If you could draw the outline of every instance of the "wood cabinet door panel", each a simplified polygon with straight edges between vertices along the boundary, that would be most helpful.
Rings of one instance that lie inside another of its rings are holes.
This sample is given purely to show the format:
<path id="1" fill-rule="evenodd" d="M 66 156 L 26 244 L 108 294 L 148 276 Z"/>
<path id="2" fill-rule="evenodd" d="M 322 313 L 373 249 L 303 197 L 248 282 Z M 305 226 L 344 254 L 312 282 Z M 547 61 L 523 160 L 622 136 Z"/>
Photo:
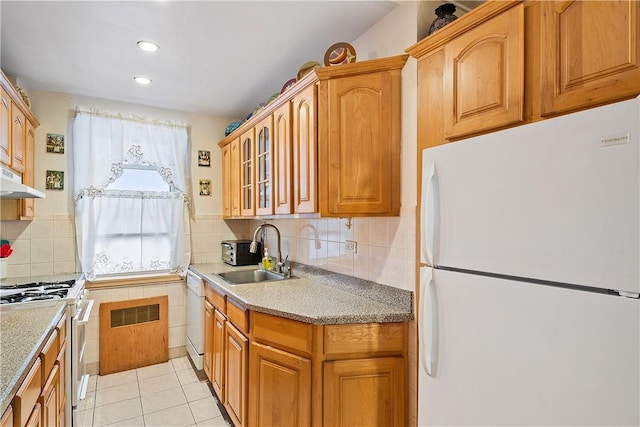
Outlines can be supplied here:
<path id="1" fill-rule="evenodd" d="M 404 359 L 399 357 L 360 359 L 333 361 L 324 363 L 324 425 L 347 427 L 384 426 L 404 426 Z"/>
<path id="2" fill-rule="evenodd" d="M 445 138 L 456 138 L 490 129 L 502 127 L 523 121 L 524 95 L 524 5 L 520 4 L 464 33 L 450 42 L 445 47 L 445 119 Z"/>
<path id="3" fill-rule="evenodd" d="M 544 2 L 541 32 L 541 51 L 546 56 L 542 62 L 542 115 L 573 111 L 635 96 L 640 92 L 640 32 L 638 27 L 640 19 L 640 8 L 635 0 L 615 1 L 566 1 Z"/>
<path id="4" fill-rule="evenodd" d="M 304 427 L 311 425 L 311 360 L 278 349 L 253 342 L 251 347 L 250 384 L 250 396 L 250 425 L 265 427 L 276 426 Z"/>
<path id="5" fill-rule="evenodd" d="M 226 361 L 225 376 L 225 407 L 234 424 L 238 427 L 246 425 L 247 407 L 248 355 L 249 357 L 248 339 L 241 334 L 234 326 L 227 321 L 225 331 L 225 357 Z"/>
<path id="6" fill-rule="evenodd" d="M 239 151 L 240 159 L 240 215 L 245 216 L 255 216 L 254 194 L 255 184 L 255 160 L 254 128 L 253 128 L 241 135 Z"/>
<path id="7" fill-rule="evenodd" d="M 59 368 L 56 364 L 52 370 L 44 387 L 40 396 L 39 401 L 42 410 L 41 415 L 41 425 L 44 427 L 57 427 L 59 423 Z"/>
<path id="8" fill-rule="evenodd" d="M 11 166 L 16 172 L 24 172 L 24 147 L 26 136 L 26 119 L 24 114 L 19 110 L 17 106 L 12 105 L 11 111 L 12 117 L 12 124 L 11 137 L 12 143 L 11 154 L 12 152 Z"/>
<path id="9" fill-rule="evenodd" d="M 212 363 L 213 354 L 214 320 L 214 310 L 213 306 L 209 301 L 205 300 L 204 333 L 204 349 L 203 368 L 206 375 L 213 386 Z"/>
<path id="10" fill-rule="evenodd" d="M 255 176 L 255 211 L 256 215 L 272 215 L 274 212 L 274 191 L 273 178 L 274 174 L 273 155 L 273 115 L 270 115 L 255 126 L 255 147 L 254 151 L 255 161 L 254 160 Z"/>
<path id="11" fill-rule="evenodd" d="M 35 127 L 27 120 L 26 125 L 27 125 L 25 133 L 23 168 L 24 166 L 23 179 L 23 183 L 32 187 L 35 187 L 34 174 L 34 158 L 35 136 Z M 26 198 L 21 201 L 21 215 L 22 219 L 33 219 L 35 215 L 35 199 L 31 198 Z"/>
<path id="12" fill-rule="evenodd" d="M 231 167 L 231 174 L 230 178 L 231 186 L 231 216 L 239 216 L 241 211 L 240 196 L 240 140 L 239 138 L 231 142 L 231 153 L 230 157 Z"/>
<path id="13" fill-rule="evenodd" d="M 293 150 L 293 163 L 294 213 L 314 213 L 318 212 L 317 203 L 317 137 L 317 123 L 316 112 L 317 98 L 316 85 L 311 85 L 294 97 L 292 102 L 293 114 L 293 134 L 292 138 Z"/>
<path id="14" fill-rule="evenodd" d="M 326 116 L 319 133 L 326 139 L 320 147 L 322 161 L 320 165 L 321 215 L 326 216 L 355 215 L 361 214 L 376 215 L 399 215 L 399 203 L 394 203 L 394 196 L 399 190 L 399 171 L 397 166 L 401 147 L 394 138 L 399 138 L 399 127 L 400 80 L 393 77 L 397 70 L 370 74 L 349 76 L 321 82 L 322 95 L 318 98 L 326 103 L 321 110 Z"/>
<path id="15" fill-rule="evenodd" d="M 214 311 L 212 345 L 213 346 L 212 355 L 212 377 L 210 381 L 220 400 L 224 405 L 225 401 L 225 347 L 225 334 L 226 318 L 220 311 L 216 310 Z"/>
<path id="16" fill-rule="evenodd" d="M 273 112 L 273 117 L 274 121 L 273 128 L 274 170 L 274 208 L 276 214 L 288 214 L 293 213 L 292 192 L 292 152 L 291 137 L 292 133 L 291 112 L 291 103 L 287 102 Z"/>
<path id="17" fill-rule="evenodd" d="M 2 88 L 0 88 L 0 162 L 10 166 L 12 157 L 11 148 L 11 134 L 10 130 L 11 122 L 11 100 L 9 94 Z"/>
<path id="18" fill-rule="evenodd" d="M 231 216 L 231 196 L 232 192 L 231 181 L 232 168 L 231 159 L 231 143 L 221 148 L 222 177 L 222 195 L 223 217 L 227 218 Z"/>

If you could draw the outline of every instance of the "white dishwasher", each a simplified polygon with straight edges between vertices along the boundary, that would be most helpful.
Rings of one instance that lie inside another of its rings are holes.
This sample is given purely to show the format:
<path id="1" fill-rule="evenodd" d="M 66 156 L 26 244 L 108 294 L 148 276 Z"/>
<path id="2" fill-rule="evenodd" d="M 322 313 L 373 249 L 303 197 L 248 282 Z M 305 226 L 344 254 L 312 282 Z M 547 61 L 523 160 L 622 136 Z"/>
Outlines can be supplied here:
<path id="1" fill-rule="evenodd" d="M 204 282 L 201 278 L 189 270 L 187 273 L 187 332 L 186 349 L 193 363 L 198 370 L 203 370 L 204 348 L 204 320 L 205 308 L 204 304 L 205 298 Z"/>

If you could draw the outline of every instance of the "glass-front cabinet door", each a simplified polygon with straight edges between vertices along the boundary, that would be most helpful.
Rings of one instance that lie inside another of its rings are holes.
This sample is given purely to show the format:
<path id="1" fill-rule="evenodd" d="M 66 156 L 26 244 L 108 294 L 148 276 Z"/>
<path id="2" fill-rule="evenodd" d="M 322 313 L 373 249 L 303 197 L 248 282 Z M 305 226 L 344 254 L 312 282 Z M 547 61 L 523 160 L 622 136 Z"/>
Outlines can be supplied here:
<path id="1" fill-rule="evenodd" d="M 253 190 L 254 186 L 254 168 L 253 164 L 254 160 L 254 129 L 250 129 L 241 136 L 240 158 L 241 194 L 241 216 L 255 216 L 254 194 Z"/>
<path id="2" fill-rule="evenodd" d="M 262 120 L 255 128 L 256 136 L 256 161 L 257 165 L 256 176 L 256 215 L 270 215 L 274 213 L 273 204 L 273 185 L 272 181 L 273 173 L 273 162 L 272 158 L 273 146 L 272 142 L 273 116 L 271 115 Z"/>

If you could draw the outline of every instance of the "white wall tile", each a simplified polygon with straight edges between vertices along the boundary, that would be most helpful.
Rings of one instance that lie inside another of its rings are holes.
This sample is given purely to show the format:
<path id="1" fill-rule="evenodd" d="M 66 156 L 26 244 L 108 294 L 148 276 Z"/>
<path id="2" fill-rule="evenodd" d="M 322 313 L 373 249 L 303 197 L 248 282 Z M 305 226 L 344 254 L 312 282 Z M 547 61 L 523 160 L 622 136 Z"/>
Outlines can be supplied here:
<path id="1" fill-rule="evenodd" d="M 387 217 L 377 217 L 375 218 L 370 218 L 369 221 L 370 228 L 369 229 L 369 245 L 383 247 L 387 247 Z"/>
<path id="2" fill-rule="evenodd" d="M 52 275 L 54 270 L 53 269 L 53 265 L 52 261 L 47 263 L 31 263 L 31 270 L 30 272 L 31 276 Z"/>
<path id="3" fill-rule="evenodd" d="M 32 222 L 30 227 L 31 231 L 31 239 L 51 239 L 54 237 L 54 233 L 53 220 L 44 220 L 34 219 Z"/>
<path id="4" fill-rule="evenodd" d="M 166 293 L 168 296 L 170 306 L 185 306 L 186 289 L 186 285 L 182 282 L 178 283 L 174 283 L 166 285 Z"/>
<path id="5" fill-rule="evenodd" d="M 369 245 L 364 245 L 358 244 L 357 252 L 354 256 L 354 276 L 367 280 L 369 280 Z"/>
<path id="6" fill-rule="evenodd" d="M 26 221 L 2 221 L 4 228 L 2 238 L 10 241 L 13 246 L 14 241 L 20 239 L 30 239 L 31 235 L 30 222 Z"/>
<path id="7" fill-rule="evenodd" d="M 354 236 L 353 240 L 354 240 L 360 245 L 368 245 L 369 243 L 370 226 L 370 222 L 369 218 L 355 218 L 353 221 Z"/>
<path id="8" fill-rule="evenodd" d="M 54 274 L 61 274 L 74 273 L 80 271 L 75 261 L 69 261 L 65 262 L 59 261 L 54 261 L 53 266 Z"/>
<path id="9" fill-rule="evenodd" d="M 60 237 L 53 239 L 53 260 L 56 262 L 75 261 L 76 257 L 75 238 L 68 238 Z"/>
<path id="10" fill-rule="evenodd" d="M 325 240 L 332 242 L 340 242 L 341 230 L 343 226 L 342 221 L 345 221 L 340 218 L 329 218 L 325 220 L 327 224 L 327 235 Z"/>
<path id="11" fill-rule="evenodd" d="M 177 347 L 186 345 L 185 344 L 186 330 L 186 326 L 177 326 L 173 327 L 169 327 L 169 340 L 168 344 L 169 348 Z"/>
<path id="12" fill-rule="evenodd" d="M 75 227 L 73 219 L 65 219 L 63 220 L 54 220 L 54 237 L 59 238 L 75 238 Z"/>
<path id="13" fill-rule="evenodd" d="M 169 327 L 184 326 L 186 325 L 186 306 L 182 305 L 180 306 L 173 306 L 169 307 Z"/>
<path id="14" fill-rule="evenodd" d="M 374 281 L 380 283 L 385 283 L 386 275 L 386 264 L 388 256 L 388 248 L 384 247 L 376 246 L 369 246 L 369 280 Z"/>
<path id="15" fill-rule="evenodd" d="M 31 259 L 32 263 L 53 262 L 53 238 L 47 239 L 31 239 Z"/>
<path id="16" fill-rule="evenodd" d="M 31 240 L 23 239 L 12 241 L 10 239 L 10 244 L 14 252 L 8 257 L 8 264 L 29 264 L 31 261 Z"/>

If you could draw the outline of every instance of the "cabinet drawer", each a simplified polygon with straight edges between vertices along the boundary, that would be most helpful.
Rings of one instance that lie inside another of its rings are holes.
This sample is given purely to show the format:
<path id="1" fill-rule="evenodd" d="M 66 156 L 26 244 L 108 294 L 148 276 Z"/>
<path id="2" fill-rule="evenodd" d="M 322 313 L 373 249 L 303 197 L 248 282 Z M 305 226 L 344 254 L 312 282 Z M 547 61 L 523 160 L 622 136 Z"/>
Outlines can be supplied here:
<path id="1" fill-rule="evenodd" d="M 39 398 L 42 387 L 42 364 L 39 357 L 37 358 L 16 394 L 12 402 L 14 414 L 14 421 L 17 420 L 19 426 L 24 426 Z"/>
<path id="2" fill-rule="evenodd" d="M 60 350 L 64 344 L 66 338 L 67 326 L 67 317 L 66 313 L 64 313 L 57 325 L 56 330 L 58 334 L 59 339 L 59 345 L 58 350 Z"/>
<path id="3" fill-rule="evenodd" d="M 384 352 L 403 352 L 406 345 L 406 332 L 405 325 L 401 323 L 376 323 L 372 324 L 362 324 L 328 325 L 324 327 L 323 341 L 324 347 L 324 353 L 327 355 L 333 355 L 355 353 L 367 353 L 372 354 Z"/>
<path id="4" fill-rule="evenodd" d="M 246 309 L 239 306 L 235 303 L 229 299 L 229 303 L 227 307 L 227 315 L 228 319 L 242 331 L 246 334 L 248 334 L 249 328 L 249 321 L 248 312 Z"/>
<path id="5" fill-rule="evenodd" d="M 43 349 L 41 350 L 40 357 L 42 361 L 42 383 L 44 384 L 49 375 L 49 374 L 53 367 L 57 357 L 59 349 L 59 338 L 58 333 L 56 329 L 54 329 Z"/>
<path id="6" fill-rule="evenodd" d="M 205 284 L 205 295 L 208 300 L 217 308 L 222 312 L 226 314 L 226 296 L 220 293 L 215 290 L 210 286 Z"/>
<path id="7" fill-rule="evenodd" d="M 313 342 L 313 326 L 310 324 L 257 312 L 252 312 L 252 324 L 253 338 L 256 340 L 274 344 L 280 347 L 299 351 L 311 355 Z"/>
<path id="8" fill-rule="evenodd" d="M 13 427 L 14 422 L 13 415 L 13 410 L 11 406 L 9 405 L 0 419 L 0 427 Z"/>

